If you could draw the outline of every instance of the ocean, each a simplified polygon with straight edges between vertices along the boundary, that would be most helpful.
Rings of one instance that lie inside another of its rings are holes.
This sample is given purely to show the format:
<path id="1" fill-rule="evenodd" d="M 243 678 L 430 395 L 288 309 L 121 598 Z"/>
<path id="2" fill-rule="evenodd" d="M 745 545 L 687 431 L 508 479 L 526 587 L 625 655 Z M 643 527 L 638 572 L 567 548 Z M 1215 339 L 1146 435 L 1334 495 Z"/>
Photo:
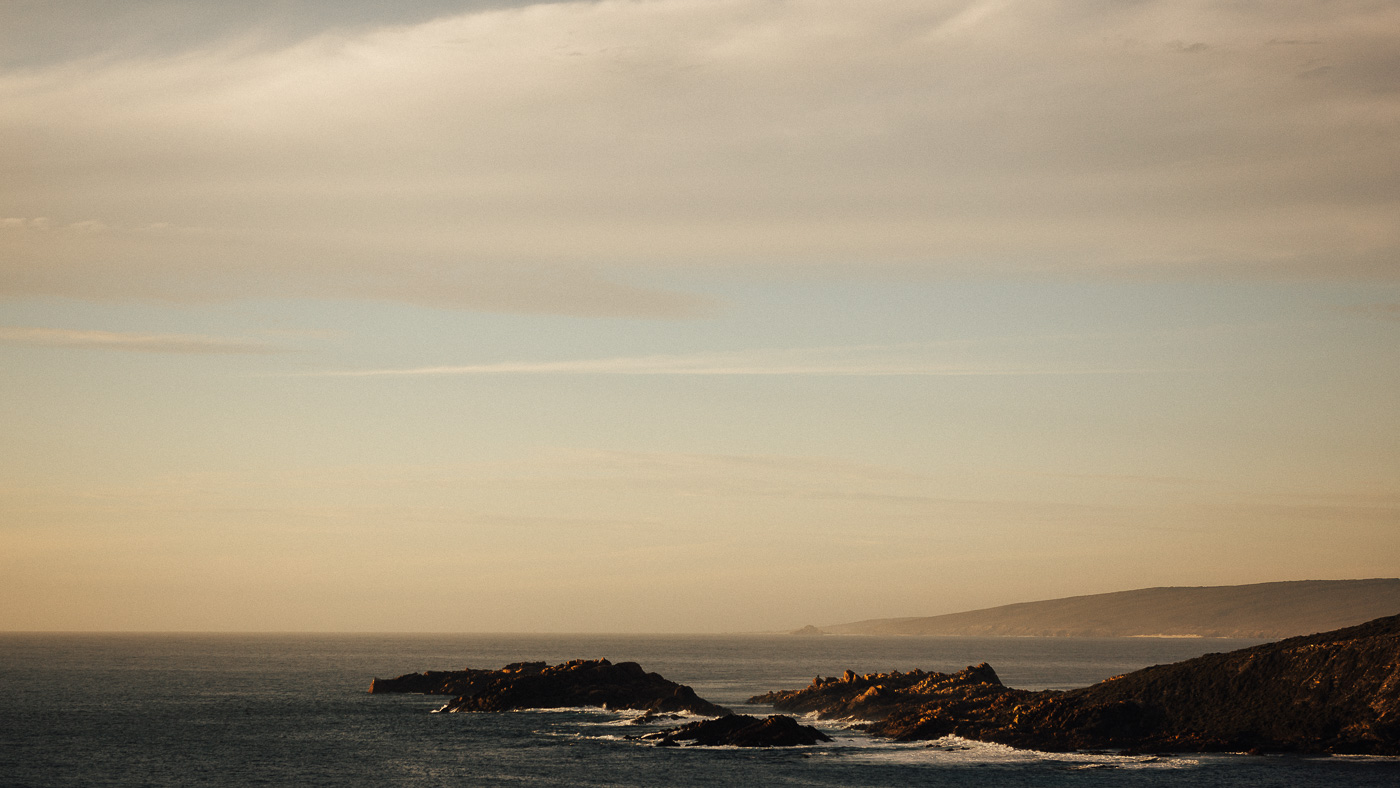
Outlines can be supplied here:
<path id="1" fill-rule="evenodd" d="M 817 723 L 836 739 L 830 744 L 791 749 L 659 748 L 626 737 L 659 728 L 629 723 L 634 714 L 568 709 L 490 714 L 433 714 L 443 697 L 367 694 L 370 679 L 430 669 L 497 668 L 511 662 L 605 657 L 615 662 L 631 660 L 738 712 L 769 713 L 771 709 L 743 705 L 747 696 L 804 686 L 816 675 L 914 669 L 952 671 L 986 660 L 1010 687 L 1071 688 L 1146 666 L 1252 645 L 1255 641 L 1180 639 L 1025 639 L 742 636 L 313 634 L 11 634 L 0 634 L 0 786 L 635 786 L 1289 786 L 1400 786 L 1400 758 L 1215 755 L 1134 756 L 1040 753 L 953 739 L 911 744 L 883 742 L 830 723 Z"/>

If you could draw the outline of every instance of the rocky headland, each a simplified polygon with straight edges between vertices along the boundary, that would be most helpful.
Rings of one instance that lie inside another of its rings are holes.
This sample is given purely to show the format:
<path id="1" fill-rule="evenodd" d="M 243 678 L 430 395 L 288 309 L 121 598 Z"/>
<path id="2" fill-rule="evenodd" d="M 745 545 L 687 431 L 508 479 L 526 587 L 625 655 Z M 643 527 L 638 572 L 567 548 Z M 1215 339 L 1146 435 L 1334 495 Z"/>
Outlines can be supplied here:
<path id="1" fill-rule="evenodd" d="M 632 709 L 660 713 L 686 712 L 707 716 L 729 715 L 729 710 L 698 697 L 691 687 L 672 682 L 655 673 L 648 673 L 635 662 L 612 663 L 605 659 L 593 660 L 576 660 L 552 666 L 542 662 L 514 663 L 498 670 L 468 669 L 457 671 L 431 671 L 372 681 L 369 693 L 411 693 L 455 696 L 438 711 L 457 712 L 470 711 L 493 712 L 537 708 L 597 707 L 609 709 Z"/>
<path id="2" fill-rule="evenodd" d="M 904 741 L 935 739 L 948 735 L 1046 751 L 1117 749 L 1127 751 L 1263 751 L 1400 755 L 1400 615 L 1347 628 L 1145 669 L 1069 692 L 1024 690 L 1005 687 L 987 663 L 949 674 L 918 671 L 817 677 L 808 688 L 757 695 L 749 703 L 770 704 L 778 711 L 816 714 L 820 718 L 866 719 L 869 733 Z"/>
<path id="3" fill-rule="evenodd" d="M 956 636 L 967 637 L 1126 637 L 1130 636 L 1223 637 L 1273 640 L 1357 625 L 1400 610 L 1400 578 L 1376 578 L 1355 580 L 1310 580 L 1207 587 L 1161 587 L 1020 603 L 938 616 L 876 619 L 820 627 L 825 634 Z"/>
<path id="4" fill-rule="evenodd" d="M 815 727 L 802 725 L 790 716 L 774 715 L 761 719 L 748 715 L 730 714 L 720 718 L 694 722 L 670 729 L 631 738 L 653 741 L 659 746 L 674 746 L 679 745 L 761 747 L 810 745 L 833 740 Z"/>

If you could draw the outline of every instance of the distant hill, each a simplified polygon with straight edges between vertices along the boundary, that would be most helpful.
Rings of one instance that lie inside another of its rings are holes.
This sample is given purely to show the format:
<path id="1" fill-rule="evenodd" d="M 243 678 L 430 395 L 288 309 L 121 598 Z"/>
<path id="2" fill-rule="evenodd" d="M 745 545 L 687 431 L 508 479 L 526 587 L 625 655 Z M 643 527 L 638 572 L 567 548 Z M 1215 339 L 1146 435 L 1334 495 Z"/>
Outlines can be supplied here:
<path id="1" fill-rule="evenodd" d="M 928 617 L 873 619 L 820 628 L 827 634 L 894 635 L 1089 637 L 1178 636 L 1257 638 L 1277 639 L 1332 630 L 1400 613 L 1400 578 L 1355 580 L 1318 580 L 1207 587 L 1161 587 L 1014 604 L 960 613 Z"/>

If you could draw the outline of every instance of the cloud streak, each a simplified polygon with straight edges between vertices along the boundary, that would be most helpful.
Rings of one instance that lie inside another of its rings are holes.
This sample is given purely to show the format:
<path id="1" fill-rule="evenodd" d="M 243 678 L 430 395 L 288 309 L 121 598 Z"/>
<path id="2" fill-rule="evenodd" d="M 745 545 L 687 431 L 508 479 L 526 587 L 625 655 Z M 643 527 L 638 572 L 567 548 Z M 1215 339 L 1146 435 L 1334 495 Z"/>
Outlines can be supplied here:
<path id="1" fill-rule="evenodd" d="M 655 0 L 532 5 L 345 31 L 328 18 L 321 34 L 278 46 L 206 40 L 174 57 L 112 56 L 0 71 L 0 216 L 49 216 L 48 229 L 24 224 L 0 228 L 0 294 L 175 299 L 275 296 L 376 299 L 491 311 L 638 317 L 688 317 L 710 308 L 704 299 L 646 284 L 676 271 L 901 269 L 917 276 L 1028 273 L 1098 277 L 1167 272 L 1171 275 L 1396 279 L 1400 254 L 1400 6 L 1359 0 L 1234 5 L 1192 0 L 1099 4 L 1030 2 Z M 142 232 L 112 229 L 161 226 L 198 230 Z"/>
<path id="2" fill-rule="evenodd" d="M 40 327 L 0 327 L 0 344 L 20 346 L 109 350 L 131 352 L 184 354 L 267 354 L 281 352 L 282 348 L 266 343 L 201 335 L 122 332 L 46 328 Z"/>
<path id="3" fill-rule="evenodd" d="M 1141 368 L 1081 367 L 984 363 L 956 364 L 929 359 L 912 346 L 862 346 L 662 355 L 550 361 L 520 361 L 477 364 L 312 372 L 305 375 L 325 377 L 393 377 L 491 375 L 773 376 L 841 376 L 864 377 L 895 376 L 1009 376 L 1134 374 L 1158 371 Z"/>
<path id="4" fill-rule="evenodd" d="M 1400 302 L 1395 303 L 1377 303 L 1354 305 L 1346 311 L 1355 314 L 1366 315 L 1390 321 L 1400 321 Z"/>

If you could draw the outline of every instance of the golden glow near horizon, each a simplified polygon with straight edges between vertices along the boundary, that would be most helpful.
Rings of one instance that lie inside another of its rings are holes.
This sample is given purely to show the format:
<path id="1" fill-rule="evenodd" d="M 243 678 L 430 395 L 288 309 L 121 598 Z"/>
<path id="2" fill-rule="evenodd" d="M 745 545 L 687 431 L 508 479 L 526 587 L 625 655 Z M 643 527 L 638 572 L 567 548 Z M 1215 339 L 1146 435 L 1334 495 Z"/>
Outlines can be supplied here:
<path id="1" fill-rule="evenodd" d="M 61 0 L 0 9 L 0 629 L 741 631 L 961 610 L 1025 600 L 1152 586 L 1397 575 L 1400 555 L 1400 6 L 1385 3 L 1047 2 L 676 0 L 573 2 L 248 3 Z"/>

